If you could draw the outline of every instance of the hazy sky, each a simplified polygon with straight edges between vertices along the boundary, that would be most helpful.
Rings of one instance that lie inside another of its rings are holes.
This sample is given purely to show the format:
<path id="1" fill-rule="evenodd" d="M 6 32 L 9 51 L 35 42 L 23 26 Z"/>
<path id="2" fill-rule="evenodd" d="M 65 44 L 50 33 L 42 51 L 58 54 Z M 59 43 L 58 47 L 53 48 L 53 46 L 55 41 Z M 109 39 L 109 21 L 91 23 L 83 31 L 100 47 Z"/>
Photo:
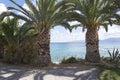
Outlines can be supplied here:
<path id="1" fill-rule="evenodd" d="M 60 26 L 59 26 L 55 27 L 55 28 L 51 30 L 51 42 L 63 42 L 74 41 L 78 40 L 76 41 L 81 40 L 85 40 L 85 32 L 83 33 L 81 29 L 82 28 L 79 28 L 75 30 L 74 29 L 72 33 L 71 33 L 67 30 L 66 30 L 62 27 Z M 106 32 L 105 31 L 102 27 L 99 32 L 99 37 L 100 39 L 115 38 L 120 38 L 120 26 L 113 25 L 112 28 L 110 25 L 109 30 L 110 31 Z M 6 7 L 9 6 L 16 6 L 9 1 L 10 0 L 0 0 L 0 13 L 7 10 Z M 14 0 L 17 2 L 23 6 L 23 7 L 27 8 L 26 4 L 25 4 L 24 0 Z"/>

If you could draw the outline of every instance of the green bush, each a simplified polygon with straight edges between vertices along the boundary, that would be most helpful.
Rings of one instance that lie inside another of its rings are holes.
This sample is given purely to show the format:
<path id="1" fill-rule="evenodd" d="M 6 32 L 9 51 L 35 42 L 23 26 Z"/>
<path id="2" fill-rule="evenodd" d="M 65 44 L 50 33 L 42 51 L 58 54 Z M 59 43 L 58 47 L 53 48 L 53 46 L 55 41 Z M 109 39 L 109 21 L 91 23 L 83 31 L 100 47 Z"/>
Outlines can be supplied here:
<path id="1" fill-rule="evenodd" d="M 29 25 L 26 23 L 22 25 L 19 25 L 19 22 L 17 18 L 12 18 L 12 19 L 8 17 L 8 18 L 5 19 L 5 21 L 1 22 L 0 27 L 0 32 L 1 30 L 0 37 L 0 45 L 1 43 L 4 47 L 4 61 L 8 63 L 21 64 L 29 64 L 34 63 L 34 59 L 36 58 L 37 49 L 36 51 L 37 48 L 36 47 L 36 38 L 37 34 L 34 27 L 30 25 Z"/>
<path id="2" fill-rule="evenodd" d="M 101 57 L 101 61 L 106 62 L 110 62 L 110 57 Z"/>
<path id="3" fill-rule="evenodd" d="M 36 57 L 37 52 L 35 51 L 37 51 L 36 48 L 37 50 L 35 43 L 33 42 L 29 42 L 25 43 L 22 47 L 17 48 L 17 46 L 11 49 L 6 48 L 5 52 L 4 56 L 5 54 L 4 61 L 8 63 L 19 64 L 34 64 L 34 61 Z"/>
<path id="4" fill-rule="evenodd" d="M 110 60 L 108 61 L 113 63 L 116 64 L 120 63 L 120 54 L 119 49 L 115 49 L 115 47 L 111 53 L 108 49 L 108 51 L 110 57 L 106 59 Z"/>
<path id="5" fill-rule="evenodd" d="M 108 67 L 104 65 L 100 65 L 98 68 L 99 74 L 98 80 L 120 80 L 120 68 L 118 67 Z"/>
<path id="6" fill-rule="evenodd" d="M 74 57 L 72 57 L 66 58 L 64 57 L 61 62 L 62 63 L 76 63 L 80 61 L 76 58 Z"/>
<path id="7" fill-rule="evenodd" d="M 37 50 L 36 46 L 37 47 L 35 43 L 33 42 L 29 42 L 28 44 L 24 44 L 26 45 L 22 48 L 21 52 L 22 50 L 21 55 L 21 63 L 28 64 L 34 64 L 35 60 L 37 56 L 37 52 L 36 48 Z"/>
<path id="8" fill-rule="evenodd" d="M 105 65 L 109 67 L 120 66 L 120 54 L 119 49 L 115 49 L 114 47 L 113 51 L 108 50 L 108 52 L 109 56 L 107 57 L 101 57 L 101 60 L 104 64 Z"/>

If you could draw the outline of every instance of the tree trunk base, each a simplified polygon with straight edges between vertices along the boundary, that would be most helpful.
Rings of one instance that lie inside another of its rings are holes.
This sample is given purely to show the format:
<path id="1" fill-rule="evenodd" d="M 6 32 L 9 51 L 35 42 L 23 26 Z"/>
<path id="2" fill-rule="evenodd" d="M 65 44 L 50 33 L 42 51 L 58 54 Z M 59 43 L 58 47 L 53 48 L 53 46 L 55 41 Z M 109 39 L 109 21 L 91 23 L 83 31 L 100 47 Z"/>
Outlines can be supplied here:
<path id="1" fill-rule="evenodd" d="M 49 66 L 49 65 L 51 62 L 49 61 L 51 61 L 49 57 L 50 56 L 45 55 L 47 56 L 38 56 L 37 59 L 37 65 L 38 67 L 42 67 Z"/>
<path id="2" fill-rule="evenodd" d="M 101 65 L 101 61 L 100 63 L 95 63 L 89 62 L 85 62 L 86 65 L 90 65 L 94 66 Z"/>
<path id="3" fill-rule="evenodd" d="M 99 54 L 95 53 L 93 54 L 86 54 L 86 59 L 85 57 L 86 62 L 95 63 L 100 63 L 100 58 Z M 95 55 L 94 56 L 94 54 L 95 54 Z"/>
<path id="4" fill-rule="evenodd" d="M 0 45 L 0 59 L 3 59 L 4 57 L 4 50 L 3 46 Z"/>

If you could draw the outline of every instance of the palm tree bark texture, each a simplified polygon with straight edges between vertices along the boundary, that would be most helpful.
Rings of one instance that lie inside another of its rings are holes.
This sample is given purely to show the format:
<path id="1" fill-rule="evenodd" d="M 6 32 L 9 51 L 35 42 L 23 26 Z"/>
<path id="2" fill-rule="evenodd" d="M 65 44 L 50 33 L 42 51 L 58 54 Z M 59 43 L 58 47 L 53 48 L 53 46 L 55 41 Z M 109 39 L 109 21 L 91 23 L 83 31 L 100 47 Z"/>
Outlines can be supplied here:
<path id="1" fill-rule="evenodd" d="M 86 35 L 86 57 L 85 58 L 87 62 L 99 63 L 100 61 L 99 47 L 98 33 L 98 29 L 96 28 L 89 27 L 87 30 Z"/>
<path id="2" fill-rule="evenodd" d="M 4 48 L 1 44 L 0 46 L 0 59 L 3 59 L 4 55 Z"/>
<path id="3" fill-rule="evenodd" d="M 40 64 L 37 66 L 43 67 L 44 66 L 48 66 L 51 61 L 50 52 L 50 30 L 46 30 L 48 29 L 45 30 L 41 33 L 39 33 L 37 39 L 37 44 L 38 48 L 37 51 L 38 49 L 37 63 L 38 64 Z"/>

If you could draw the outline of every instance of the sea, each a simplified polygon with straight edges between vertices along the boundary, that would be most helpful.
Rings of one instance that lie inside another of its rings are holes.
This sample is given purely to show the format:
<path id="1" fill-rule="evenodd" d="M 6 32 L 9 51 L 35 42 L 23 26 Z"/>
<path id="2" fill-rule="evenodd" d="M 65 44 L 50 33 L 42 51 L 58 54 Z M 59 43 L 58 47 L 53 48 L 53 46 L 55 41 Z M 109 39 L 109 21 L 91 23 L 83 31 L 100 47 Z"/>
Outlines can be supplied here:
<path id="1" fill-rule="evenodd" d="M 50 51 L 52 62 L 59 62 L 64 58 L 68 58 L 72 56 L 75 57 L 84 59 L 85 57 L 86 51 L 85 42 L 83 41 L 75 41 L 73 42 L 51 42 L 50 47 Z M 107 51 L 110 50 L 112 52 L 114 48 L 117 49 L 119 49 L 120 51 L 120 40 L 115 41 L 117 40 L 115 39 L 116 40 L 112 39 L 113 40 L 110 39 L 108 40 L 101 41 L 99 42 L 99 46 L 100 56 L 103 57 L 108 57 L 109 55 Z"/>

